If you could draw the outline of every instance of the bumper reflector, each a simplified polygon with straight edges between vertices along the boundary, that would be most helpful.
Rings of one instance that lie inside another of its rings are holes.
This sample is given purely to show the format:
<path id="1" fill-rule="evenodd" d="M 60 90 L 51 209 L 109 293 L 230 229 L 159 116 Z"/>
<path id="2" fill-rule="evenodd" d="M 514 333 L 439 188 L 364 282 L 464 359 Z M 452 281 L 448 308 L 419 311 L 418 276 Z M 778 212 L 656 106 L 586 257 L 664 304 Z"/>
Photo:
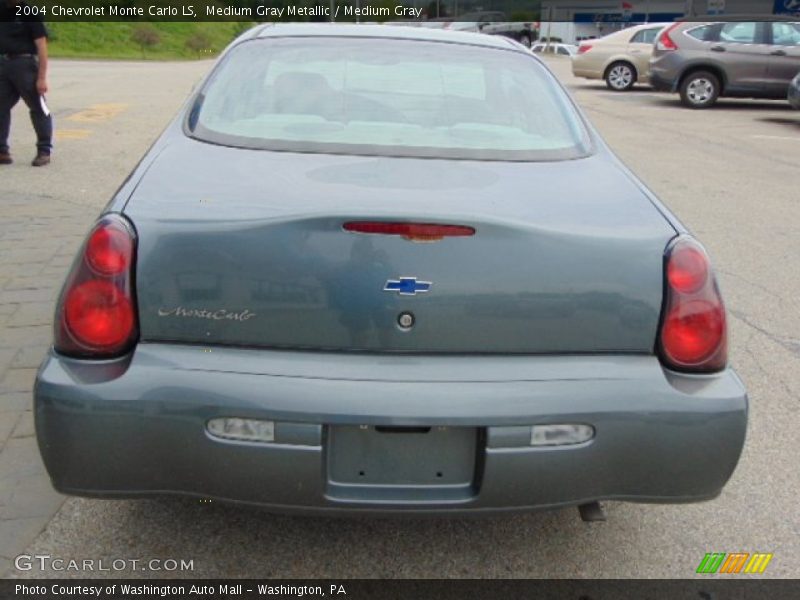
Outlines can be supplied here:
<path id="1" fill-rule="evenodd" d="M 210 434 L 215 437 L 232 440 L 256 442 L 274 442 L 274 431 L 275 425 L 273 421 L 237 418 L 216 418 L 208 421 L 207 425 L 207 429 Z"/>
<path id="2" fill-rule="evenodd" d="M 594 438 L 594 429 L 591 425 L 577 424 L 550 424 L 548 425 L 534 425 L 531 429 L 531 440 L 530 442 L 532 446 L 556 446 L 582 443 Z"/>

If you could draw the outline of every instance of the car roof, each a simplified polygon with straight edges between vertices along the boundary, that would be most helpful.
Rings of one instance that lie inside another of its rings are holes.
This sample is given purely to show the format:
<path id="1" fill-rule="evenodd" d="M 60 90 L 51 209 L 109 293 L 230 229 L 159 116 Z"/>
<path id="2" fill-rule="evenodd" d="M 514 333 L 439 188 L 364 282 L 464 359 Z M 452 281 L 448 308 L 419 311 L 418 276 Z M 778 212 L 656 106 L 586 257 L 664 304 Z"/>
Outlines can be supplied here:
<path id="1" fill-rule="evenodd" d="M 522 52 L 524 48 L 508 38 L 477 33 L 424 28 L 387 25 L 373 25 L 322 23 L 277 23 L 264 25 L 247 32 L 240 37 L 239 41 L 256 38 L 297 37 L 348 37 L 396 39 L 453 43 Z"/>
<path id="2" fill-rule="evenodd" d="M 631 30 L 638 30 L 650 28 L 655 28 L 659 27 L 663 28 L 673 24 L 668 22 L 650 22 L 648 23 L 642 23 L 622 30 L 622 31 Z"/>
<path id="3" fill-rule="evenodd" d="M 698 15 L 675 20 L 681 24 L 688 23 L 706 24 L 736 22 L 798 22 L 799 18 L 795 15 L 774 15 L 752 14 L 728 14 L 724 15 Z"/>
<path id="4" fill-rule="evenodd" d="M 664 29 L 672 23 L 651 22 L 649 23 L 643 23 L 623 28 L 609 33 L 601 37 L 585 40 L 594 43 L 598 43 L 607 40 L 615 41 L 622 37 L 626 37 L 626 34 L 633 35 L 643 30 L 652 29 Z"/>
<path id="5" fill-rule="evenodd" d="M 594 38 L 590 41 L 597 43 L 608 40 L 615 41 L 622 37 L 626 37 L 628 35 L 633 35 L 644 29 L 666 27 L 666 24 L 656 23 L 647 23 L 645 24 L 640 24 L 628 26 L 618 30 L 612 31 L 600 37 Z"/>

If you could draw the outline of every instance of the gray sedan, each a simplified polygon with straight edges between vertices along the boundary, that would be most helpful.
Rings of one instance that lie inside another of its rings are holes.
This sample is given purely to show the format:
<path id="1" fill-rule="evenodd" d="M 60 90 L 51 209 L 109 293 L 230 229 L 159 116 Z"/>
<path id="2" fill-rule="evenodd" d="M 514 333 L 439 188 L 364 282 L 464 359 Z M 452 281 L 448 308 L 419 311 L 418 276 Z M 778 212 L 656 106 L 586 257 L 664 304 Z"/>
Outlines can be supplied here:
<path id="1" fill-rule="evenodd" d="M 408 27 L 295 25 L 255 27 L 234 42 L 106 207 L 75 260 L 56 308 L 55 340 L 35 383 L 36 430 L 42 455 L 55 487 L 62 493 L 112 498 L 175 494 L 310 512 L 450 514 L 582 505 L 584 518 L 597 518 L 599 499 L 676 503 L 714 499 L 732 474 L 744 444 L 747 415 L 746 389 L 727 363 L 726 314 L 707 253 L 675 216 L 613 155 L 548 69 L 527 50 L 506 38 Z"/>

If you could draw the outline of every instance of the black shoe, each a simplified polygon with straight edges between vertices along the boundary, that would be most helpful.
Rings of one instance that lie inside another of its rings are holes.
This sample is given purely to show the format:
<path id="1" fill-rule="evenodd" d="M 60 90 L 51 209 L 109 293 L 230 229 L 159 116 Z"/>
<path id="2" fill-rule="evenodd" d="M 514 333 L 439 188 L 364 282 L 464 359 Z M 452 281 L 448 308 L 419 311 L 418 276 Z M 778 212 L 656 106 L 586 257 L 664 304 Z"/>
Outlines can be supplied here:
<path id="1" fill-rule="evenodd" d="M 9 165 L 13 163 L 13 160 L 9 152 L 0 152 L 0 165 Z"/>
<path id="2" fill-rule="evenodd" d="M 45 166 L 50 164 L 50 154 L 46 153 L 39 152 L 32 162 L 32 166 L 37 167 Z"/>

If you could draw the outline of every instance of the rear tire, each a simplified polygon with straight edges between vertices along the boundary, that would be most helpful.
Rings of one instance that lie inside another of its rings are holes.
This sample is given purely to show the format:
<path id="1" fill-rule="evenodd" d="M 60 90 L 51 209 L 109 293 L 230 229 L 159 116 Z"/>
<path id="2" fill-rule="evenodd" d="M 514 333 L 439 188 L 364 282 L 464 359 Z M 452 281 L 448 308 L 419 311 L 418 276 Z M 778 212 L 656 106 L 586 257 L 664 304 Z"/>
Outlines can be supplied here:
<path id="1" fill-rule="evenodd" d="M 530 48 L 532 44 L 532 41 L 530 36 L 526 34 L 522 34 L 519 39 L 518 41 L 527 48 Z"/>
<path id="2" fill-rule="evenodd" d="M 706 71 L 695 71 L 686 76 L 682 81 L 679 90 L 682 103 L 688 108 L 697 109 L 703 109 L 708 108 L 714 104 L 719 96 L 721 90 L 719 78 L 713 73 Z"/>
<path id="3" fill-rule="evenodd" d="M 636 71 L 632 64 L 623 61 L 619 61 L 611 64 L 608 68 L 605 75 L 605 81 L 608 88 L 613 91 L 627 91 L 631 89 L 636 81 Z"/>

